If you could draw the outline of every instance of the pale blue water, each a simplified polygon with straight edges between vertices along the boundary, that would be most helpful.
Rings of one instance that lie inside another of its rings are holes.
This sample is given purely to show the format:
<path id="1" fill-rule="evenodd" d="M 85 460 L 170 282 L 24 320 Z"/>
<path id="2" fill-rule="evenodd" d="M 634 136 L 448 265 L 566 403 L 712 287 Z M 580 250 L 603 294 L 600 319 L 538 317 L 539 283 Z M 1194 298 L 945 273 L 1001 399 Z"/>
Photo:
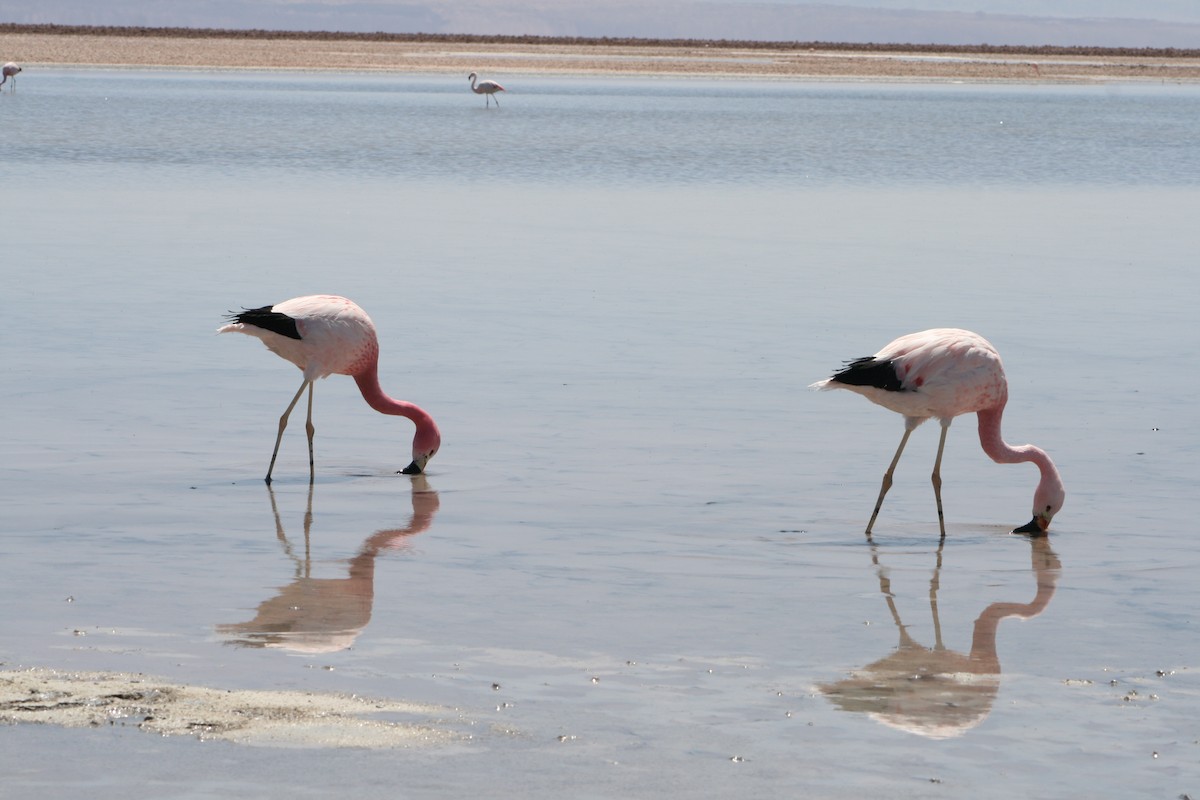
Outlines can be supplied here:
<path id="1" fill-rule="evenodd" d="M 7 99 L 8 168 L 39 175 L 60 170 L 144 168 L 165 178 L 176 168 L 189 169 L 188 178 L 425 181 L 475 185 L 493 183 L 703 184 L 778 187 L 919 185 L 1194 185 L 1200 178 L 1195 121 L 1200 114 L 1200 100 L 1193 86 L 1159 85 L 1117 87 L 822 84 L 772 82 L 521 78 L 491 116 L 463 102 L 463 88 L 447 77 L 340 75 L 80 72 L 41 76 L 27 91 Z"/>
<path id="2" fill-rule="evenodd" d="M 1171 797 L 1200 794 L 1200 699 L 1194 498 L 1200 442 L 1195 421 L 1200 180 L 1200 86 L 891 85 L 498 76 L 511 90 L 489 111 L 459 77 L 26 70 L 17 93 L 0 95 L 4 324 L 0 482 L 0 659 L 5 665 L 131 671 L 224 688 L 301 688 L 447 704 L 474 738 L 444 752 L 273 751 L 152 736 L 132 729 L 70 731 L 22 726 L 1 729 L 0 766 L 18 795 L 120 797 L 136 787 L 162 797 L 355 795 L 581 797 L 761 794 L 819 797 Z M 368 615 L 328 653 L 236 647 L 219 626 L 245 623 L 302 577 L 340 579 L 382 531 L 408 529 L 414 514 L 406 422 L 371 413 L 344 377 L 316 387 L 317 470 L 308 560 L 303 556 L 307 479 L 301 424 L 287 431 L 272 499 L 262 482 L 278 416 L 300 381 L 294 369 L 247 338 L 212 335 L 226 311 L 319 291 L 347 294 L 370 311 L 380 331 L 383 387 L 435 414 L 445 439 L 427 480 L 438 499 L 427 528 L 375 554 Z M 966 418 L 952 428 L 942 475 L 950 535 L 941 556 L 935 629 L 928 598 L 939 555 L 929 480 L 937 430 L 915 433 L 868 549 L 861 534 L 901 421 L 851 394 L 811 394 L 805 386 L 906 331 L 949 325 L 977 329 L 1002 350 L 1010 378 L 1007 439 L 1045 447 L 1062 470 L 1069 494 L 1045 552 L 1005 532 L 1028 518 L 1035 471 L 987 461 Z M 972 723 L 947 740 L 909 733 L 821 692 L 897 648 L 897 618 L 920 645 L 968 652 L 977 620 L 993 602 L 1033 604 L 1039 579 L 1051 597 L 1030 620 L 1004 619 L 995 638 L 1000 670 Z M 897 616 L 880 590 L 885 567 Z"/>

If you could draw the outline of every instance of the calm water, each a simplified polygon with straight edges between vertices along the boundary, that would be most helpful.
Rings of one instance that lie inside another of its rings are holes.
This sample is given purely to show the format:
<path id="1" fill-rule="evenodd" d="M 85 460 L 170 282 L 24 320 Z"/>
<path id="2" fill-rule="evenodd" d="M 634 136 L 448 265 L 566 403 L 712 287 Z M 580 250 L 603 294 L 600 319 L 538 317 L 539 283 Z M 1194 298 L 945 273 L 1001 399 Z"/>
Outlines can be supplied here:
<path id="1" fill-rule="evenodd" d="M 1200 794 L 1200 660 L 1194 498 L 1200 437 L 1195 421 L 1200 180 L 1200 88 L 824 84 L 496 76 L 511 88 L 489 112 L 458 77 L 25 70 L 17 93 L 0 95 L 5 200 L 0 250 L 6 284 L 0 538 L 0 659 L 5 665 L 131 671 L 217 687 L 335 691 L 447 705 L 462 745 L 411 752 L 267 750 L 113 729 L 3 728 L 0 767 L 18 795 L 121 797 L 137 786 L 162 797 L 319 796 L 350 786 L 360 796 L 728 796 L 749 791 L 815 797 L 1173 797 Z M 1034 469 L 988 462 L 966 418 L 952 428 L 943 471 L 949 538 L 939 553 L 928 479 L 937 430 L 914 434 L 869 548 L 861 532 L 902 424 L 860 398 L 805 389 L 846 359 L 872 353 L 898 333 L 947 324 L 979 330 L 1003 352 L 1011 383 L 1006 438 L 1047 448 L 1063 472 L 1069 498 L 1046 543 L 1005 534 L 1028 517 Z M 367 410 L 350 381 L 333 377 L 316 391 L 318 482 L 309 498 L 302 427 L 287 432 L 272 494 L 261 483 L 278 416 L 298 384 L 296 370 L 248 339 L 212 335 L 224 312 L 316 292 L 345 293 L 370 311 L 380 331 L 384 388 L 431 411 L 445 440 L 423 486 L 403 477 L 411 428 Z M 971 673 L 953 685 L 916 675 Z"/>
<path id="2" fill-rule="evenodd" d="M 430 181 L 453 186 L 530 183 L 577 187 L 582 181 L 607 186 L 649 185 L 768 186 L 792 191 L 834 184 L 857 187 L 1010 184 L 1116 186 L 1194 186 L 1200 179 L 1195 120 L 1200 116 L 1200 97 L 1193 86 L 1157 85 L 1134 87 L 806 84 L 774 82 L 519 78 L 499 112 L 489 114 L 464 101 L 464 88 L 448 77 L 105 72 L 81 72 L 31 76 L 28 90 L 5 100 L 6 140 L 20 145 L 7 155 L 7 168 L 39 175 L 128 174 L 140 167 L 146 177 L 217 180 L 386 181 Z"/>

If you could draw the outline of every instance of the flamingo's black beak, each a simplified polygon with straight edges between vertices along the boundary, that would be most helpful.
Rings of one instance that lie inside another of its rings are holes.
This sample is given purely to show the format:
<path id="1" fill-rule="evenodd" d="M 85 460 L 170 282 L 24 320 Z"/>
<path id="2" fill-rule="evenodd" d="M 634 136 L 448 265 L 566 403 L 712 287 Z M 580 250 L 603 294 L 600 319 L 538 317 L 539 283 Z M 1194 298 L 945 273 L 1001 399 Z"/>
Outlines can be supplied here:
<path id="1" fill-rule="evenodd" d="M 428 462 L 434 453 L 430 453 L 418 456 L 407 466 L 398 474 L 414 475 L 423 474 L 425 468 Z"/>
<path id="2" fill-rule="evenodd" d="M 1045 535 L 1049 525 L 1049 520 L 1040 516 L 1034 516 L 1029 523 L 1014 529 L 1011 533 L 1018 534 L 1027 534 L 1033 537 Z"/>

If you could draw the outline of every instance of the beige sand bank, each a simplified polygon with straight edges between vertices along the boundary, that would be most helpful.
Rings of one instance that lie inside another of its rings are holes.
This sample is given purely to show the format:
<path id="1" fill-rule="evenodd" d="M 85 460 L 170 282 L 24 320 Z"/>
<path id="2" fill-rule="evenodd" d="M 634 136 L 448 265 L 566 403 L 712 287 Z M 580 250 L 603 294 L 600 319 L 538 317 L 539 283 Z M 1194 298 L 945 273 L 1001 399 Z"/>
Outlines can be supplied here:
<path id="1" fill-rule="evenodd" d="M 435 41 L 380 41 L 352 39 L 209 36 L 60 34 L 1 32 L 0 60 L 15 60 L 28 69 L 51 66 L 136 67 L 383 71 L 413 73 L 470 73 L 499 78 L 522 73 L 563 74 L 696 75 L 715 77 L 772 78 L 829 80 L 1143 82 L 1200 82 L 1200 58 L 1109 54 L 1068 55 L 951 52 L 774 48 L 695 43 L 689 45 L 506 43 Z"/>
<path id="2" fill-rule="evenodd" d="M 385 748 L 443 744 L 462 738 L 444 728 L 444 718 L 456 712 L 432 706 L 327 693 L 288 691 L 235 691 L 176 684 L 135 673 L 65 672 L 44 669 L 0 670 L 0 724 L 35 723 L 80 727 L 127 725 L 162 735 L 184 735 L 256 745 L 285 746 Z M 377 719 L 375 715 L 410 717 L 412 722 Z"/>

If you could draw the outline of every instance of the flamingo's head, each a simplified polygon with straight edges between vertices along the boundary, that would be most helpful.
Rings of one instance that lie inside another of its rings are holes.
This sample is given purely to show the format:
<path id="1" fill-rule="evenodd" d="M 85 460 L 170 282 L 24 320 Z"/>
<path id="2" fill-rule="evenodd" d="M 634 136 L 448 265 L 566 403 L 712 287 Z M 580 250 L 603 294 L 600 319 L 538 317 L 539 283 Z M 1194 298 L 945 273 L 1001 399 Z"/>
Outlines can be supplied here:
<path id="1" fill-rule="evenodd" d="M 1013 533 L 1023 533 L 1039 536 L 1046 533 L 1053 517 L 1062 507 L 1065 501 L 1065 489 L 1056 472 L 1051 479 L 1044 479 L 1039 485 L 1035 493 L 1033 505 L 1033 517 L 1030 522 L 1014 530 Z"/>
<path id="2" fill-rule="evenodd" d="M 441 445 L 440 431 L 431 418 L 418 424 L 413 443 L 413 461 L 400 472 L 411 475 L 423 473 L 428 462 L 437 452 Z"/>

